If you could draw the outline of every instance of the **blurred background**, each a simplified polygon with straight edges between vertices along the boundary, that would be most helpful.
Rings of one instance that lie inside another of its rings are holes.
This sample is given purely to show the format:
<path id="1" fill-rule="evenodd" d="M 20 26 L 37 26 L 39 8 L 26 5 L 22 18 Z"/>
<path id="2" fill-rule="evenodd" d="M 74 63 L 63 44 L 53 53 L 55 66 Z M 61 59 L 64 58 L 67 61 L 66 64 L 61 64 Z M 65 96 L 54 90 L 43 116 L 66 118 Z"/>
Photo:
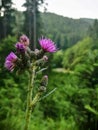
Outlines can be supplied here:
<path id="1" fill-rule="evenodd" d="M 17 76 L 14 72 L 10 73 L 4 68 L 4 64 L 5 58 L 10 52 L 10 51 L 14 51 L 14 46 L 18 39 L 20 35 L 25 34 L 29 37 L 31 43 L 30 46 L 32 50 L 38 47 L 38 39 L 42 36 L 48 37 L 53 40 L 59 49 L 59 51 L 52 55 L 51 54 L 48 63 L 48 69 L 46 73 L 49 75 L 49 82 L 46 94 L 55 88 L 57 88 L 56 91 L 43 100 L 40 101 L 35 108 L 31 118 L 30 130 L 94 130 L 98 130 L 98 18 L 98 0 L 77 0 L 73 1 L 69 0 L 22 0 L 0 0 L 0 130 L 23 130 L 25 119 L 26 99 L 26 95 L 27 91 L 26 89 L 28 81 L 27 80 L 27 74 L 21 75 L 23 74 Z"/>

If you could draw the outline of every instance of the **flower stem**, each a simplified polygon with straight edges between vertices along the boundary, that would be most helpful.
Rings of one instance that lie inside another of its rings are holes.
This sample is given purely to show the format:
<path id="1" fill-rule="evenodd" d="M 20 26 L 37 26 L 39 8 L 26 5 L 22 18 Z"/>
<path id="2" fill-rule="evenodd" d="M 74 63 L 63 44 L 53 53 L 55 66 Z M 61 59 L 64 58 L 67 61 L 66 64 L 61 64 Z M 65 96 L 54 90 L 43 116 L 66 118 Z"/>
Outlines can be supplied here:
<path id="1" fill-rule="evenodd" d="M 29 130 L 29 125 L 31 116 L 32 108 L 32 104 L 31 106 L 32 100 L 32 93 L 34 86 L 34 81 L 35 73 L 35 69 L 34 67 L 32 73 L 30 73 L 30 77 L 28 78 L 30 78 L 28 88 L 27 101 L 26 115 L 26 117 L 25 121 L 26 119 L 25 126 L 24 130 Z"/>

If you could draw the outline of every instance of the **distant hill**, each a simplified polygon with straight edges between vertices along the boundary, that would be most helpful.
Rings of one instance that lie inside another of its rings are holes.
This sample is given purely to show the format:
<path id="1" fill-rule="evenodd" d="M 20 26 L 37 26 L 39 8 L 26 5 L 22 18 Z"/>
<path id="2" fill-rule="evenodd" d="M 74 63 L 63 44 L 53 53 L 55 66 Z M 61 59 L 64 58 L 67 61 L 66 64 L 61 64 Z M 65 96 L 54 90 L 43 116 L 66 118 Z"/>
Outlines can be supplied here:
<path id="1" fill-rule="evenodd" d="M 41 17 L 43 22 L 43 29 L 44 35 L 49 37 L 53 39 L 58 45 L 60 48 L 65 49 L 68 47 L 72 46 L 73 45 L 77 42 L 82 39 L 88 35 L 88 29 L 90 25 L 91 27 L 92 23 L 93 25 L 94 19 L 89 19 L 85 18 L 75 19 L 70 18 L 61 16 L 53 13 L 41 13 Z"/>

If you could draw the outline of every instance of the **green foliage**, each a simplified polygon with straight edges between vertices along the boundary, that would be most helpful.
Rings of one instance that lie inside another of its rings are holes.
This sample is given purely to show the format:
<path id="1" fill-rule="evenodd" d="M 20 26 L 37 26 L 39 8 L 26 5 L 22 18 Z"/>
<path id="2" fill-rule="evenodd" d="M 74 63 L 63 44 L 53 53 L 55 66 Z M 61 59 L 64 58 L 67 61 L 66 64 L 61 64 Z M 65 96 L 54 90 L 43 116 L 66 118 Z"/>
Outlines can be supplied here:
<path id="1" fill-rule="evenodd" d="M 98 20 L 96 18 L 92 26 L 90 26 L 88 30 L 89 34 L 89 36 L 93 38 L 94 40 L 98 40 Z"/>
<path id="2" fill-rule="evenodd" d="M 63 54 L 63 51 L 61 50 L 57 52 L 53 55 L 53 57 L 51 61 L 52 67 L 57 68 L 61 67 L 60 68 L 62 67 Z"/>
<path id="3" fill-rule="evenodd" d="M 90 61 L 92 57 L 93 56 L 91 50 L 92 49 L 96 46 L 96 43 L 93 42 L 91 38 L 88 37 L 79 42 L 71 48 L 67 49 L 67 51 L 65 51 L 63 61 L 63 67 L 66 68 L 71 68 L 75 67 L 78 63 L 84 63 L 87 59 L 87 63 L 89 59 Z"/>
<path id="4" fill-rule="evenodd" d="M 0 127 L 2 130 L 6 130 L 7 128 L 11 129 L 13 128 L 12 126 L 16 127 L 14 126 L 15 124 L 16 123 L 12 121 L 14 121 L 13 119 L 17 120 L 17 118 L 14 118 L 18 116 L 19 116 L 20 112 L 21 111 L 16 111 L 19 109 L 19 105 L 21 107 L 22 102 L 20 96 L 21 92 L 20 94 L 20 91 L 18 87 L 18 83 L 17 85 L 14 80 L 12 78 L 4 80 L 4 82 L 3 86 L 0 86 L 1 90 L 0 88 L 0 104 L 1 108 L 0 109 L 1 109 L 0 114 L 0 126 L 2 127 Z"/>
<path id="5" fill-rule="evenodd" d="M 89 34 L 86 32 L 88 31 L 88 27 L 91 26 L 92 26 L 94 20 L 90 19 L 74 19 L 61 16 L 51 13 L 42 13 L 41 16 L 43 23 L 43 34 L 48 37 L 49 37 L 54 40 L 59 48 L 64 50 L 69 47 L 75 44 Z"/>
<path id="6" fill-rule="evenodd" d="M 98 72 L 98 41 L 94 41 L 93 39 L 88 37 L 81 41 L 77 43 L 77 44 L 70 48 L 66 51 L 65 50 L 63 61 L 63 65 L 65 69 L 68 69 L 71 75 L 70 70 L 73 71 L 73 77 L 77 76 L 76 77 L 76 87 L 77 85 L 79 89 L 76 94 L 75 98 L 75 102 L 78 106 L 79 104 L 78 108 L 80 112 L 80 114 L 78 114 L 78 117 L 80 121 L 80 124 L 77 124 L 80 126 L 80 130 L 87 129 L 97 129 L 96 121 L 97 123 L 98 121 L 97 115 L 98 107 L 98 102 L 97 104 L 98 96 L 97 89 L 96 89 L 98 85 L 98 76 L 97 78 Z M 80 115 L 82 115 L 82 118 L 79 118 Z M 74 82 L 73 83 L 74 85 Z"/>
<path id="7" fill-rule="evenodd" d="M 98 112 L 94 109 L 88 105 L 85 105 L 85 108 L 89 111 L 93 113 L 97 116 L 98 116 Z"/>

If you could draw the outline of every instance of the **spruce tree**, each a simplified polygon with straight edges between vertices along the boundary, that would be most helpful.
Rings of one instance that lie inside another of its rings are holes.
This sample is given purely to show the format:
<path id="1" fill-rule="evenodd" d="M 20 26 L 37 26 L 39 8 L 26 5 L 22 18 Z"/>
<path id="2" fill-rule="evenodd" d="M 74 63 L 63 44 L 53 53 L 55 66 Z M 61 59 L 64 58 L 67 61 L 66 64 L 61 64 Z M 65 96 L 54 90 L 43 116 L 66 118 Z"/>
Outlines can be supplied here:
<path id="1" fill-rule="evenodd" d="M 13 7 L 12 9 L 12 3 L 13 5 L 12 0 L 1 0 L 0 11 L 0 40 L 4 38 L 8 35 L 12 34 L 12 24 L 14 21 L 15 20 L 13 15 L 12 15 L 14 11 Z"/>
<path id="2" fill-rule="evenodd" d="M 24 24 L 24 28 L 23 29 L 25 34 L 28 35 L 31 42 L 32 43 L 31 48 L 34 48 L 32 49 L 36 48 L 36 44 L 33 44 L 37 42 L 36 38 L 37 39 L 38 39 L 40 35 L 39 35 L 41 31 L 41 20 L 40 16 L 39 7 L 42 3 L 43 4 L 44 1 L 42 0 L 26 0 L 26 2 L 24 4 L 25 8 L 26 6 L 26 11 L 24 11 L 25 19 Z"/>

